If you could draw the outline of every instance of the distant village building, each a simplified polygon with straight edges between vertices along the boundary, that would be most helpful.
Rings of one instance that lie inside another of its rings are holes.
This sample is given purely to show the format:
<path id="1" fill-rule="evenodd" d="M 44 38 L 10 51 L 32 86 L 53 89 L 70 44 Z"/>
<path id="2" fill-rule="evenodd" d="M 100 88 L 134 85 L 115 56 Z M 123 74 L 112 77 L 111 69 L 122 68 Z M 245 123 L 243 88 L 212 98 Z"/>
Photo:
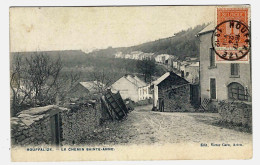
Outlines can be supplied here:
<path id="1" fill-rule="evenodd" d="M 193 84 L 199 82 L 199 62 L 190 62 L 184 61 L 180 63 L 179 70 L 181 73 L 181 77 L 185 78 L 188 81 Z"/>
<path id="2" fill-rule="evenodd" d="M 126 59 L 133 59 L 133 58 L 132 54 L 127 54 L 123 57 Z"/>
<path id="3" fill-rule="evenodd" d="M 192 57 L 191 59 L 190 57 L 190 61 L 193 62 L 198 62 L 200 60 L 196 57 Z"/>
<path id="4" fill-rule="evenodd" d="M 173 55 L 165 54 L 161 54 L 159 55 L 158 55 L 154 57 L 155 61 L 155 62 L 165 64 L 171 67 L 173 66 L 172 62 L 177 60 L 177 57 Z"/>
<path id="5" fill-rule="evenodd" d="M 150 96 L 149 95 L 147 92 L 143 93 L 146 88 L 147 88 L 147 84 L 136 76 L 130 75 L 126 75 L 122 77 L 113 84 L 112 83 L 111 90 L 114 91 L 119 91 L 123 99 L 130 99 L 135 102 L 137 102 L 141 100 L 145 99 Z"/>
<path id="6" fill-rule="evenodd" d="M 132 59 L 136 60 L 140 60 L 140 55 L 144 53 L 140 51 L 134 51 L 130 53 L 132 55 Z"/>
<path id="7" fill-rule="evenodd" d="M 161 56 L 157 55 L 155 57 L 155 62 L 160 63 L 160 57 Z"/>
<path id="8" fill-rule="evenodd" d="M 140 60 L 148 59 L 151 60 L 155 58 L 154 55 L 154 53 L 145 53 L 141 51 L 132 51 L 132 52 L 125 54 L 121 53 L 123 52 L 118 52 L 115 54 L 115 58 L 123 58 L 127 59 Z"/>
<path id="9" fill-rule="evenodd" d="M 122 52 L 118 52 L 115 54 L 115 58 L 124 58 L 124 54 Z"/>
<path id="10" fill-rule="evenodd" d="M 192 111 L 194 110 L 191 105 L 190 102 L 190 97 L 191 99 L 190 92 L 190 85 L 188 81 L 174 73 L 175 72 L 167 72 L 155 81 L 153 83 L 153 105 L 154 109 L 161 111 Z"/>
<path id="11" fill-rule="evenodd" d="M 217 102 L 223 100 L 232 100 L 247 101 L 251 101 L 251 96 L 250 94 L 252 90 L 251 83 L 251 74 L 250 63 L 216 63 L 215 58 L 215 53 L 212 47 L 211 42 L 211 38 L 214 28 L 213 24 L 210 24 L 199 33 L 200 43 L 200 80 L 201 102 L 205 100 L 210 100 L 210 105 L 214 108 Z"/>
<path id="12" fill-rule="evenodd" d="M 167 66 L 172 68 L 173 66 L 173 61 L 174 63 L 177 59 L 177 57 L 173 55 L 171 55 L 168 59 L 167 64 L 169 65 Z"/>
<path id="13" fill-rule="evenodd" d="M 173 61 L 172 63 L 172 67 L 175 69 L 177 69 L 178 61 Z"/>
<path id="14" fill-rule="evenodd" d="M 154 58 L 154 54 L 152 53 L 142 53 L 141 55 L 140 53 L 139 60 L 149 59 L 147 60 L 153 60 Z"/>
<path id="15" fill-rule="evenodd" d="M 192 84 L 196 84 L 199 83 L 199 62 L 195 62 L 185 66 L 184 78 Z"/>

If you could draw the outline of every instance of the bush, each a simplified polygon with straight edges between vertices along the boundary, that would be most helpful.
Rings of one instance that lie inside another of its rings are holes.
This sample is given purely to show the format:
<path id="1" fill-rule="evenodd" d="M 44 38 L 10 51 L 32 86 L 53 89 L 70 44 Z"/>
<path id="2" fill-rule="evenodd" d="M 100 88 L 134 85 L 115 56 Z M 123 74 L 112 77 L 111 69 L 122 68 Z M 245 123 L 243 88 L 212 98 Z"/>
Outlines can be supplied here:
<path id="1" fill-rule="evenodd" d="M 222 122 L 227 122 L 237 126 L 241 125 L 242 126 L 247 126 L 251 127 L 252 125 L 252 106 L 251 104 L 247 104 L 243 102 L 234 102 L 222 101 L 220 102 L 219 103 L 219 113 L 221 117 Z"/>

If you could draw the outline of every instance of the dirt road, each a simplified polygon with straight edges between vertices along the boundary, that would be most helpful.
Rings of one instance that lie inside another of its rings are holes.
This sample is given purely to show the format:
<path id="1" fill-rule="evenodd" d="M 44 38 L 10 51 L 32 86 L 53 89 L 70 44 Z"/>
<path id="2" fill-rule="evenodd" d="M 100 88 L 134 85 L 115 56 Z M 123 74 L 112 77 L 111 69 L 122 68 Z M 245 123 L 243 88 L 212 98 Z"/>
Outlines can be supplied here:
<path id="1" fill-rule="evenodd" d="M 217 125 L 219 118 L 218 114 L 214 113 L 181 113 L 155 112 L 151 111 L 152 106 L 148 106 L 136 107 L 134 111 L 133 111 L 128 115 L 127 119 L 119 122 L 107 123 L 101 129 L 96 130 L 94 134 L 85 138 L 84 143 L 99 144 L 145 144 L 160 143 L 158 144 L 169 143 L 192 142 L 199 143 L 208 143 L 215 142 L 213 143 L 221 142 L 219 143 L 228 142 L 242 143 L 244 144 L 249 142 L 252 138 L 252 134 L 222 127 Z"/>

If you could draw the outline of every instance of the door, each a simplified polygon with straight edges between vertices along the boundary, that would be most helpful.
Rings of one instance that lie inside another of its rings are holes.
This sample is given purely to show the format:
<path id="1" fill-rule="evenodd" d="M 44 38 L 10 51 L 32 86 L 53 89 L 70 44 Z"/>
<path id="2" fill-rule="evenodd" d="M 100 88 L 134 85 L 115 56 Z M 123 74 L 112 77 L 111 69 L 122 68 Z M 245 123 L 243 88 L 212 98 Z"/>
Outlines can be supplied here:
<path id="1" fill-rule="evenodd" d="M 199 90 L 199 85 L 195 85 L 191 84 L 190 87 L 190 94 L 191 104 L 196 107 L 198 107 L 200 103 Z"/>
<path id="2" fill-rule="evenodd" d="M 61 134 L 60 127 L 59 115 L 58 114 L 54 114 L 56 115 L 51 116 L 51 123 L 52 139 L 52 144 L 58 146 L 60 145 Z"/>

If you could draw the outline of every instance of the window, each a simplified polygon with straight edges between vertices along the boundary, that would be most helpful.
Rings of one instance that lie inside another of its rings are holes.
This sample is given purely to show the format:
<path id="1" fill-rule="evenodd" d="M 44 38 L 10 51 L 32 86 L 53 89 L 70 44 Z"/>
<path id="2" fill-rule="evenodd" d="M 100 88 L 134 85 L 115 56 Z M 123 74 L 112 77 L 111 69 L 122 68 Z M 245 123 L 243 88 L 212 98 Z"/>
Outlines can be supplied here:
<path id="1" fill-rule="evenodd" d="M 240 100 L 248 100 L 248 96 L 245 91 L 245 89 L 241 84 L 234 82 L 232 84 L 231 82 L 228 86 L 228 97 L 229 99 Z"/>
<path id="2" fill-rule="evenodd" d="M 186 72 L 186 77 L 190 76 L 189 75 L 189 72 Z"/>
<path id="3" fill-rule="evenodd" d="M 239 64 L 235 63 L 231 63 L 231 76 L 239 76 Z"/>
<path id="4" fill-rule="evenodd" d="M 210 48 L 210 67 L 215 67 L 216 66 L 215 61 L 215 53 L 213 49 L 214 48 Z"/>
<path id="5" fill-rule="evenodd" d="M 184 77 L 184 72 L 185 71 L 181 70 L 181 77 Z"/>
<path id="6" fill-rule="evenodd" d="M 147 94 L 147 89 L 145 87 L 144 91 L 144 94 Z"/>
<path id="7" fill-rule="evenodd" d="M 215 78 L 211 78 L 210 81 L 210 98 L 212 99 L 216 99 L 216 79 Z"/>

